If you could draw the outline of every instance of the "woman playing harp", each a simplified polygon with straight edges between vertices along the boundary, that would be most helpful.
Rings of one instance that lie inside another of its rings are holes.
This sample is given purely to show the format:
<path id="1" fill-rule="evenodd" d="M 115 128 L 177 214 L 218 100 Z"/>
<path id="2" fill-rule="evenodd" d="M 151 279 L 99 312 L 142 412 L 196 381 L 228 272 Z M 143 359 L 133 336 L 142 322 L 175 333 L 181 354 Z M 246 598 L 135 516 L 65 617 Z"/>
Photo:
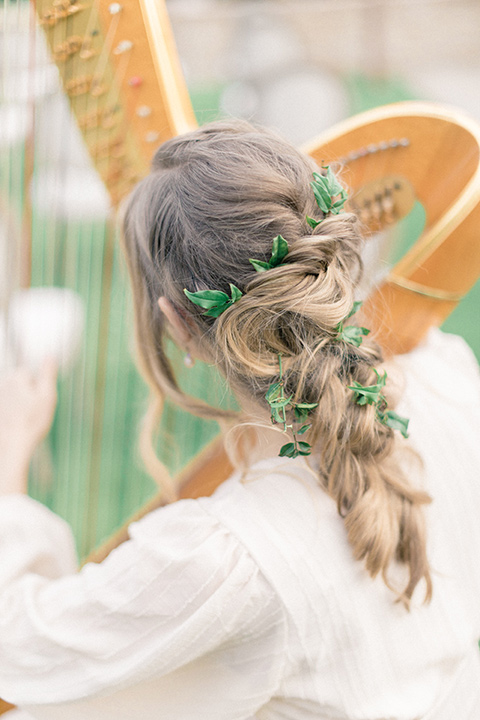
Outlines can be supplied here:
<path id="1" fill-rule="evenodd" d="M 0 441 L 6 459 L 1 472 L 0 524 L 1 572 L 0 695 L 39 718 L 246 718 L 418 718 L 471 720 L 479 703 L 480 571 L 477 560 L 480 542 L 478 521 L 480 453 L 476 435 L 480 418 L 480 384 L 477 365 L 462 340 L 433 331 L 421 348 L 387 363 L 362 321 L 355 293 L 361 274 L 361 236 L 356 216 L 343 211 L 345 192 L 329 168 L 323 169 L 269 132 L 234 122 L 208 126 L 165 143 L 156 153 L 151 174 L 135 188 L 126 209 L 124 227 L 126 253 L 134 292 L 138 352 L 143 373 L 157 397 L 165 396 L 203 417 L 214 417 L 230 426 L 238 469 L 211 498 L 180 501 L 152 513 L 130 528 L 130 539 L 99 565 L 88 565 L 76 574 L 71 538 L 62 521 L 23 495 L 29 455 L 49 422 L 54 394 L 50 370 L 37 383 L 17 372 L 1 390 L 12 399 L 2 418 Z M 207 407 L 181 393 L 164 349 L 167 335 L 192 356 L 218 366 L 243 408 L 239 419 Z"/>

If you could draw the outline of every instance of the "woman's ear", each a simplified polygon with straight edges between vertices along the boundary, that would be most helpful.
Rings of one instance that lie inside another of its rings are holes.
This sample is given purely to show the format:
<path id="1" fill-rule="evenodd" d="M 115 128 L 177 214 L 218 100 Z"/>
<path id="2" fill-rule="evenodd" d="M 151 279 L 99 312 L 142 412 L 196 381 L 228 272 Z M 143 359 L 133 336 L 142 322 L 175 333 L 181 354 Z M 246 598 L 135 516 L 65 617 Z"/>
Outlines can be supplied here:
<path id="1" fill-rule="evenodd" d="M 171 328 L 173 339 L 180 345 L 186 348 L 191 342 L 193 338 L 193 335 L 189 328 L 186 320 L 178 314 L 171 302 L 166 297 L 162 296 L 158 299 L 158 305 L 161 311 L 165 316 Z"/>

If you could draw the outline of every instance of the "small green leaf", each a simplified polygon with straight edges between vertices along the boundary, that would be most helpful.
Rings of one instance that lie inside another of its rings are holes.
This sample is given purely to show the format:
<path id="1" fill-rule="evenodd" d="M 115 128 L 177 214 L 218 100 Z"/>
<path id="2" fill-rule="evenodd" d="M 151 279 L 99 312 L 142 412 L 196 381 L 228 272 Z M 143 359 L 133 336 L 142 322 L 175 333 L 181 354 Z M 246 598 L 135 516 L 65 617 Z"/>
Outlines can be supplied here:
<path id="1" fill-rule="evenodd" d="M 278 235 L 273 239 L 272 254 L 269 263 L 271 267 L 275 267 L 279 265 L 284 259 L 288 253 L 289 250 L 287 241 L 280 235 Z"/>
<path id="2" fill-rule="evenodd" d="M 232 304 L 239 300 L 242 296 L 242 292 L 234 285 L 230 283 L 229 285 L 230 287 Z"/>
<path id="3" fill-rule="evenodd" d="M 327 190 L 321 186 L 317 183 L 313 182 L 310 184 L 313 190 L 316 202 L 321 211 L 326 214 L 330 211 L 331 203 L 330 197 Z"/>
<path id="4" fill-rule="evenodd" d="M 220 304 L 224 304 L 230 300 L 227 294 L 221 291 L 207 290 L 196 292 L 190 292 L 186 289 L 183 290 L 189 300 L 198 306 L 205 309 L 209 309 Z"/>
<path id="5" fill-rule="evenodd" d="M 279 235 L 274 238 L 272 248 L 271 259 L 267 262 L 250 258 L 249 261 L 253 266 L 257 272 L 264 272 L 275 267 L 279 267 L 286 256 L 289 250 L 287 241 L 280 235 Z"/>
<path id="6" fill-rule="evenodd" d="M 393 411 L 387 411 L 384 413 L 378 413 L 379 420 L 385 425 L 395 430 L 400 431 L 403 437 L 408 438 L 408 431 L 409 419 L 403 417 L 399 415 Z"/>
<path id="7" fill-rule="evenodd" d="M 216 318 L 235 302 L 242 297 L 241 291 L 234 285 L 230 284 L 231 297 L 222 291 L 210 290 L 199 291 L 193 293 L 184 288 L 184 292 L 188 299 L 195 304 L 205 310 L 204 315 Z"/>
<path id="8" fill-rule="evenodd" d="M 385 400 L 381 392 L 381 390 L 385 384 L 387 376 L 386 371 L 381 378 L 380 374 L 374 369 L 378 379 L 378 383 L 370 386 L 363 386 L 355 380 L 353 386 L 348 386 L 354 393 L 355 400 L 357 404 L 362 405 L 370 404 L 377 405 Z"/>
<path id="9" fill-rule="evenodd" d="M 292 396 L 291 396 L 287 398 L 281 398 L 269 401 L 270 407 L 273 409 L 279 409 L 284 408 L 290 403 Z"/>
<path id="10" fill-rule="evenodd" d="M 279 409 L 271 407 L 271 417 L 272 423 L 283 423 L 284 419 L 281 414 Z"/>
<path id="11" fill-rule="evenodd" d="M 298 435 L 301 435 L 308 431 L 312 426 L 311 424 L 305 424 L 307 425 L 303 425 L 297 432 Z"/>
<path id="12" fill-rule="evenodd" d="M 306 218 L 307 223 L 314 229 L 320 224 L 321 224 L 322 220 L 316 220 L 307 215 Z"/>
<path id="13" fill-rule="evenodd" d="M 308 417 L 309 410 L 296 407 L 294 407 L 294 411 L 295 417 L 298 421 L 303 421 L 307 419 Z"/>
<path id="14" fill-rule="evenodd" d="M 354 326 L 345 326 L 339 333 L 338 338 L 357 347 L 361 345 L 363 337 L 369 334 L 370 330 L 366 328 L 362 327 Z"/>
<path id="15" fill-rule="evenodd" d="M 295 418 L 300 421 L 306 420 L 309 414 L 312 410 L 318 406 L 318 403 L 297 403 L 294 407 Z"/>
<path id="16" fill-rule="evenodd" d="M 326 166 L 327 173 L 325 178 L 326 180 L 326 184 L 330 193 L 334 196 L 345 192 L 343 187 L 337 179 L 330 166 Z"/>
<path id="17" fill-rule="evenodd" d="M 261 261 L 262 260 L 249 259 L 249 261 L 253 266 L 257 272 L 263 272 L 272 268 L 269 262 Z"/>
<path id="18" fill-rule="evenodd" d="M 312 450 L 311 446 L 308 443 L 300 441 L 299 443 L 298 441 L 298 447 L 299 453 L 303 455 L 307 455 L 311 454 Z"/>
<path id="19" fill-rule="evenodd" d="M 270 401 L 276 400 L 279 396 L 281 392 L 281 387 L 282 387 L 281 383 L 274 383 L 269 386 L 267 393 L 266 392 L 265 398 L 270 405 Z"/>
<path id="20" fill-rule="evenodd" d="M 228 300 L 225 304 L 219 305 L 217 307 L 213 307 L 208 310 L 206 310 L 203 314 L 207 316 L 216 318 L 220 316 L 226 309 L 232 305 L 232 301 Z"/>
<path id="21" fill-rule="evenodd" d="M 348 319 L 358 312 L 358 311 L 363 304 L 363 302 L 361 301 L 355 301 L 353 304 L 352 308 L 348 314 L 345 318 L 344 321 Z"/>
<path id="22" fill-rule="evenodd" d="M 281 447 L 279 454 L 280 457 L 288 457 L 292 458 L 297 456 L 297 452 L 295 448 L 295 446 L 293 442 L 289 442 Z"/>

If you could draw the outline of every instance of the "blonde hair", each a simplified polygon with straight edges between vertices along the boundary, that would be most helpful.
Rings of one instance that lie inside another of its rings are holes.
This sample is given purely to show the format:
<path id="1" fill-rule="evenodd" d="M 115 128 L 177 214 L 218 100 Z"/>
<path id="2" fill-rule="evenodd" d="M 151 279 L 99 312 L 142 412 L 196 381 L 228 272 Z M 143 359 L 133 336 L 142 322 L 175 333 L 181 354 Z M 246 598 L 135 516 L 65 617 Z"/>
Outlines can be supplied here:
<path id="1" fill-rule="evenodd" d="M 427 554 L 422 504 L 430 501 L 428 494 L 412 487 L 399 466 L 393 431 L 376 420 L 374 407 L 355 404 L 348 386 L 355 380 L 365 386 L 377 382 L 374 370 L 382 360 L 380 347 L 367 337 L 359 348 L 335 340 L 336 328 L 352 308 L 355 288 L 361 276 L 361 237 L 356 216 L 349 213 L 326 217 L 313 231 L 305 217 L 322 218 L 309 185 L 315 165 L 293 147 L 267 131 L 239 121 L 212 124 L 164 143 L 155 155 L 151 174 L 138 185 L 129 200 L 124 219 L 125 248 L 133 286 L 138 354 L 141 368 L 159 409 L 165 396 L 199 416 L 218 420 L 232 418 L 232 413 L 214 408 L 181 392 L 165 351 L 165 320 L 157 305 L 158 298 L 165 295 L 180 316 L 196 328 L 200 347 L 215 362 L 232 387 L 262 404 L 269 385 L 278 378 L 278 354 L 282 354 L 286 392 L 300 402 L 319 403 L 310 417 L 309 443 L 320 451 L 319 482 L 336 502 L 356 560 L 363 560 L 372 578 L 381 573 L 386 584 L 392 588 L 386 572 L 394 559 L 408 568 L 408 583 L 397 594 L 407 607 L 418 582 L 425 579 L 427 601 L 431 598 L 432 587 Z M 217 319 L 208 317 L 187 299 L 183 290 L 221 289 L 229 294 L 229 283 L 236 285 L 245 295 Z M 289 242 L 289 253 L 284 266 L 257 274 L 248 259 L 269 260 L 274 236 L 280 234 Z"/>

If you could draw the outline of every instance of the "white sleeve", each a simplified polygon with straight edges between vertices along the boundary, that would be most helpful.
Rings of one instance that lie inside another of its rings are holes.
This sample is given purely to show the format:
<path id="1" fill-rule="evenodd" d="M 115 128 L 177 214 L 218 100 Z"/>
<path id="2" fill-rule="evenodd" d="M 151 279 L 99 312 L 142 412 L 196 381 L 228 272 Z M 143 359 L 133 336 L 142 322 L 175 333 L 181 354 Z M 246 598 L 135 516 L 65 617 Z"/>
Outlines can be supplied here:
<path id="1" fill-rule="evenodd" d="M 48 578 L 53 579 L 76 571 L 78 566 L 74 541 L 69 525 L 63 520 L 45 507 L 28 496 L 12 494 L 0 497 L 0 593 L 16 579 L 29 572 L 33 572 Z"/>
<path id="2" fill-rule="evenodd" d="M 280 680 L 285 659 L 286 621 L 280 601 L 246 550 L 229 531 L 194 500 L 186 500 L 156 511 L 131 527 L 130 540 L 118 548 L 101 565 L 89 564 L 80 572 L 53 581 L 35 574 L 27 574 L 5 587 L 0 595 L 0 697 L 23 706 L 64 703 L 112 693 L 158 678 L 158 689 L 166 677 L 181 678 L 183 668 L 205 657 L 202 671 L 212 675 L 212 708 L 222 708 L 222 686 L 228 698 L 218 715 L 210 711 L 201 686 L 203 713 L 210 718 L 248 717 L 274 694 Z M 215 685 L 215 674 L 225 667 L 225 658 L 234 665 L 237 684 Z M 196 717 L 198 698 L 189 690 L 191 716 Z M 6 541 L 0 541 L 5 556 Z"/>

